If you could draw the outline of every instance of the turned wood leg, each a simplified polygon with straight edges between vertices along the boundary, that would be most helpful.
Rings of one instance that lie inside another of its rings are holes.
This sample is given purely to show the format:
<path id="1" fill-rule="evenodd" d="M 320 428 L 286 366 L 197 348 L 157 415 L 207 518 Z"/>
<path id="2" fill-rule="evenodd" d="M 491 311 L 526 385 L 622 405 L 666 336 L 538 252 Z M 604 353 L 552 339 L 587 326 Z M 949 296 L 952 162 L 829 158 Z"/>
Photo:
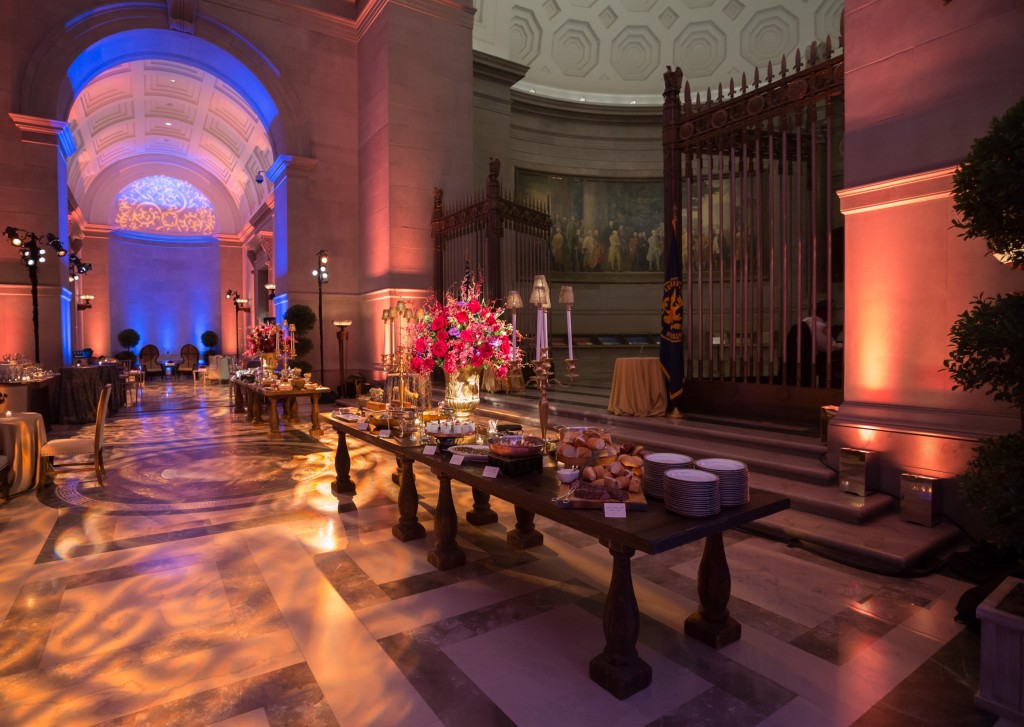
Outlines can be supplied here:
<path id="1" fill-rule="evenodd" d="M 472 488 L 473 501 L 473 509 L 466 514 L 466 520 L 471 524 L 478 526 L 494 523 L 498 521 L 498 516 L 496 512 L 490 508 L 490 494 L 476 488 Z"/>
<path id="2" fill-rule="evenodd" d="M 392 481 L 396 484 L 400 484 L 402 473 L 402 467 L 403 469 L 402 461 L 400 456 L 396 455 L 395 458 L 395 470 L 392 472 L 391 477 Z"/>
<path id="3" fill-rule="evenodd" d="M 613 558 L 612 574 L 603 615 L 603 625 L 606 642 L 603 652 L 591 660 L 589 670 L 591 679 L 621 700 L 626 698 L 649 686 L 652 680 L 652 668 L 639 657 L 636 647 L 639 633 L 639 611 L 632 584 L 630 560 L 635 552 L 633 548 L 612 544 L 608 546 Z"/>
<path id="4" fill-rule="evenodd" d="M 278 415 L 277 400 L 270 398 L 269 401 L 269 438 L 272 440 L 281 440 L 281 434 L 279 430 L 279 420 Z"/>
<path id="5" fill-rule="evenodd" d="M 290 397 L 284 400 L 283 408 L 285 411 L 287 421 L 294 423 L 299 423 L 298 410 L 298 398 Z"/>
<path id="6" fill-rule="evenodd" d="M 235 413 L 243 413 L 245 410 L 241 387 L 237 383 L 231 382 L 229 390 L 229 395 L 233 395 L 234 399 L 234 409 Z"/>
<path id="7" fill-rule="evenodd" d="M 741 625 L 729 616 L 728 606 L 731 590 L 731 578 L 726 558 L 722 533 L 706 536 L 697 581 L 700 604 L 698 609 L 685 620 L 684 633 L 714 648 L 719 649 L 738 640 L 741 635 Z"/>
<path id="8" fill-rule="evenodd" d="M 438 472 L 439 490 L 434 522 L 435 540 L 434 546 L 428 553 L 428 561 L 439 570 L 445 570 L 464 565 L 466 561 L 465 553 L 456 542 L 457 526 L 457 517 L 453 501 L 451 489 L 451 478 Z"/>
<path id="9" fill-rule="evenodd" d="M 251 403 L 250 408 L 252 412 L 253 419 L 252 422 L 257 425 L 265 423 L 262 416 L 262 403 L 260 394 L 255 391 L 250 392 Z"/>
<path id="10" fill-rule="evenodd" d="M 515 505 L 516 523 L 515 528 L 507 533 L 507 543 L 514 548 L 525 549 L 543 544 L 543 535 L 535 529 L 534 520 L 534 513 Z"/>
<path id="11" fill-rule="evenodd" d="M 413 459 L 402 459 L 402 473 L 398 496 L 399 522 L 393 526 L 392 533 L 395 538 L 404 542 L 425 537 L 425 528 L 418 520 L 417 516 L 418 502 L 418 496 L 413 469 Z"/>
<path id="12" fill-rule="evenodd" d="M 353 500 L 356 490 L 355 484 L 350 475 L 351 464 L 350 455 L 347 444 L 347 438 L 344 432 L 338 430 L 338 444 L 335 455 L 335 463 L 336 479 L 331 485 L 332 493 L 339 498 L 338 513 L 348 512 L 356 510 L 356 506 Z"/>
<path id="13" fill-rule="evenodd" d="M 319 395 L 312 395 L 310 396 L 312 411 L 312 426 L 310 431 L 311 435 L 318 438 L 323 435 L 320 422 Z"/>

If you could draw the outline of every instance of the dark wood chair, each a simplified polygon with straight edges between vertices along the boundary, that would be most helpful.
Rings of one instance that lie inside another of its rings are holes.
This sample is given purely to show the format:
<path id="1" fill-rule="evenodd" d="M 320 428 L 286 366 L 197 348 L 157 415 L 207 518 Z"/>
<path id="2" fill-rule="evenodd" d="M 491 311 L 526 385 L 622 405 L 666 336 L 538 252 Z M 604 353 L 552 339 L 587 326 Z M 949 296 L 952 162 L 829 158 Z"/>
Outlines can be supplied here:
<path id="1" fill-rule="evenodd" d="M 162 376 L 164 372 L 162 366 L 158 360 L 160 355 L 159 348 L 152 344 L 146 344 L 141 350 L 139 356 L 139 362 L 140 366 L 146 375 L 151 375 Z"/>
<path id="2" fill-rule="evenodd" d="M 198 368 L 199 356 L 199 350 L 192 344 L 185 344 L 181 349 L 180 353 L 182 360 L 177 369 L 178 374 L 191 374 L 195 382 L 196 377 L 195 375 Z"/>

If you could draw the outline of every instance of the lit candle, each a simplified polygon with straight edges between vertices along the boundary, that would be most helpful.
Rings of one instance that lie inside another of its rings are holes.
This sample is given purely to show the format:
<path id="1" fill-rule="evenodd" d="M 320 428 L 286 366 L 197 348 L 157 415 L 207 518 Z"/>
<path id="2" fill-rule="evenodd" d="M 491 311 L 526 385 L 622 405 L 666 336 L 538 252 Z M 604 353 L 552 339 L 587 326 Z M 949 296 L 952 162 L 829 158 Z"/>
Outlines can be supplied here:
<path id="1" fill-rule="evenodd" d="M 280 327 L 275 326 L 275 350 L 276 354 L 280 354 Z"/>
<path id="2" fill-rule="evenodd" d="M 296 328 L 295 324 L 289 324 L 289 338 L 288 355 L 290 356 L 294 355 L 294 340 Z"/>
<path id="3" fill-rule="evenodd" d="M 562 286 L 559 295 L 559 302 L 566 306 L 567 331 L 568 345 L 568 355 L 569 361 L 573 359 L 572 335 L 571 320 L 571 308 L 574 301 L 574 294 L 571 286 Z"/>

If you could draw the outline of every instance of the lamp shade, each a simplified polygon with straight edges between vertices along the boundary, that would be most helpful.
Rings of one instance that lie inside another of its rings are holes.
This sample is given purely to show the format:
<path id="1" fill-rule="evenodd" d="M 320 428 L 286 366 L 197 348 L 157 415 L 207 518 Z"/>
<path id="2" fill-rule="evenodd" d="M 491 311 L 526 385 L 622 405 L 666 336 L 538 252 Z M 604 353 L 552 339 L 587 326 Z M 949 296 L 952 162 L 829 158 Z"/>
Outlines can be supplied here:
<path id="1" fill-rule="evenodd" d="M 550 291 L 545 275 L 537 275 L 534 279 L 533 286 L 530 298 L 530 302 L 536 306 L 545 308 L 550 307 Z"/>
<path id="2" fill-rule="evenodd" d="M 566 305 L 572 305 L 574 302 L 574 294 L 572 286 L 561 286 L 559 296 L 558 303 Z"/>
<path id="3" fill-rule="evenodd" d="M 507 295 L 506 300 L 506 308 L 513 310 L 517 310 L 523 308 L 523 301 L 518 290 L 510 290 Z"/>

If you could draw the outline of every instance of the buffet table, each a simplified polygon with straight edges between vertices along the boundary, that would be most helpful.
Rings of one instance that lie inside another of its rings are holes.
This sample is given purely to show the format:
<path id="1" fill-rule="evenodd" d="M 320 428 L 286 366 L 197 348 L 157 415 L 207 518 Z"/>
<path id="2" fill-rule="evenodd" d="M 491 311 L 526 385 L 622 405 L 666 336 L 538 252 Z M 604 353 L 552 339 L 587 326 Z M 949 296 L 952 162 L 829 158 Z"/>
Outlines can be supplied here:
<path id="1" fill-rule="evenodd" d="M 717 649 L 740 639 L 741 626 L 729 616 L 728 605 L 731 585 L 722 532 L 789 508 L 789 499 L 752 489 L 750 502 L 706 518 L 687 518 L 671 513 L 654 500 L 645 511 L 629 511 L 627 518 L 606 518 L 600 509 L 564 509 L 555 502 L 559 489 L 554 463 L 545 456 L 543 471 L 515 477 L 484 477 L 484 464 L 467 462 L 454 466 L 444 454 L 427 455 L 414 439 L 383 438 L 354 424 L 324 414 L 321 419 L 339 433 L 335 462 L 337 479 L 331 489 L 339 498 L 339 512 L 351 511 L 355 506 L 349 500 L 357 489 L 350 475 L 349 435 L 395 455 L 401 470 L 398 498 L 399 520 L 392 529 L 394 537 L 403 541 L 424 537 L 425 532 L 417 517 L 418 499 L 413 464 L 425 464 L 438 477 L 439 491 L 434 520 L 435 546 L 428 554 L 429 563 L 442 570 L 465 564 L 465 555 L 456 541 L 458 522 L 451 491 L 452 479 L 473 487 L 474 507 L 466 516 L 471 525 L 497 521 L 497 516 L 488 504 L 492 495 L 513 504 L 517 523 L 507 536 L 510 545 L 525 548 L 541 544 L 544 536 L 533 526 L 536 514 L 595 537 L 608 547 L 614 561 L 604 613 L 605 650 L 590 662 L 590 678 L 621 700 L 649 686 L 652 678 L 651 667 L 638 656 L 639 612 L 632 584 L 630 560 L 637 550 L 657 554 L 704 537 L 705 543 L 698 578 L 699 609 L 685 620 L 685 633 Z"/>
<path id="2" fill-rule="evenodd" d="M 236 388 L 236 412 L 241 411 L 243 400 L 247 408 L 247 420 L 258 425 L 263 423 L 261 398 L 269 399 L 269 440 L 278 440 L 282 438 L 280 429 L 277 405 L 278 400 L 283 403 L 283 417 L 286 422 L 299 423 L 297 402 L 300 398 L 309 397 L 312 411 L 310 435 L 319 438 L 323 433 L 320 424 L 319 400 L 323 394 L 329 392 L 330 388 L 319 386 L 300 389 L 286 388 L 268 388 L 255 383 L 250 383 L 233 378 L 232 383 Z"/>
<path id="3" fill-rule="evenodd" d="M 0 492 L 6 500 L 11 494 L 18 494 L 42 483 L 44 473 L 39 450 L 47 442 L 42 414 L 35 412 L 20 412 L 0 417 L 0 452 L 8 457 L 10 465 L 0 478 Z"/>
<path id="4" fill-rule="evenodd" d="M 665 379 L 662 372 L 659 358 L 618 358 L 615 362 L 613 377 L 609 398 L 608 411 L 613 414 L 639 416 L 664 416 L 667 402 Z"/>
<path id="5" fill-rule="evenodd" d="M 58 374 L 49 374 L 41 378 L 24 381 L 0 382 L 0 392 L 9 395 L 6 404 L 0 407 L 0 414 L 4 409 L 16 412 L 32 411 L 40 413 L 43 417 L 45 427 L 49 429 L 57 420 L 58 410 L 59 382 L 60 378 Z"/>

